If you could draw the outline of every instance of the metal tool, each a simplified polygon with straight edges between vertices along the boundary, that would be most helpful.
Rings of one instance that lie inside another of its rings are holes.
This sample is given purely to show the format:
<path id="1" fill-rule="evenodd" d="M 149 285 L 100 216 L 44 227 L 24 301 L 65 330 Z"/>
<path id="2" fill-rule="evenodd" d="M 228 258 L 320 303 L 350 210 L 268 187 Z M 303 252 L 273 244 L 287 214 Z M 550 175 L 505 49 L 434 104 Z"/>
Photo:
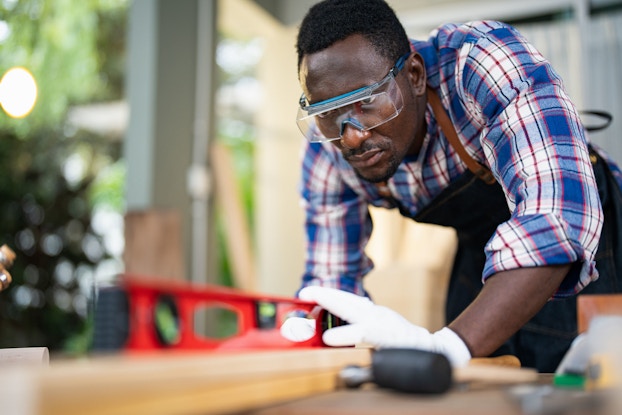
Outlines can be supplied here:
<path id="1" fill-rule="evenodd" d="M 16 256 L 14 252 L 6 245 L 2 245 L 0 248 L 0 291 L 4 290 L 9 286 L 12 281 L 12 278 L 8 270 L 13 264 L 13 262 Z"/>
<path id="2" fill-rule="evenodd" d="M 344 386 L 350 388 L 357 388 L 366 383 L 372 382 L 381 387 L 407 393 L 430 394 L 438 394 L 446 392 L 452 386 L 452 370 L 448 359 L 442 354 L 410 348 L 388 348 L 374 351 L 372 355 L 372 363 L 370 367 L 348 366 L 341 370 L 339 374 L 339 379 Z"/>

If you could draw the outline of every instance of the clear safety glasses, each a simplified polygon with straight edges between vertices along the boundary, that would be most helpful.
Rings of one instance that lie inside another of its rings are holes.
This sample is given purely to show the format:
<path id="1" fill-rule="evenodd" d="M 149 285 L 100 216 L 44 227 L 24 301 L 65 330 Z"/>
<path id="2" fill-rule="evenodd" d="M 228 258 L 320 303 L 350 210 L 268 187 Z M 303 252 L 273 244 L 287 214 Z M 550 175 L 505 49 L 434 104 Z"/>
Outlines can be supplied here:
<path id="1" fill-rule="evenodd" d="M 403 107 L 403 100 L 401 92 L 395 78 L 403 66 L 410 53 L 398 58 L 398 60 L 383 79 L 376 83 L 317 103 L 309 104 L 304 92 L 300 97 L 297 124 L 302 133 L 312 142 L 324 142 L 340 139 L 348 124 L 355 128 L 364 131 L 372 129 L 391 120 L 399 115 Z M 315 133 L 311 130 L 314 123 L 321 134 Z"/>

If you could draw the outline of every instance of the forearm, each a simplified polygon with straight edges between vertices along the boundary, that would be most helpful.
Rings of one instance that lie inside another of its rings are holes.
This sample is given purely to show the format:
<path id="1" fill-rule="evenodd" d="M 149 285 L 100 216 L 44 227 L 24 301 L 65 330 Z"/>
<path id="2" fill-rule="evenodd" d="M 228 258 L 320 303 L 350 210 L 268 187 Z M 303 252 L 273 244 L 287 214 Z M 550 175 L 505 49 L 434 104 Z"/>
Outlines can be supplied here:
<path id="1" fill-rule="evenodd" d="M 567 274 L 570 268 L 570 264 L 565 265 L 528 268 L 522 268 L 498 273 L 488 278 L 478 297 L 448 326 L 464 340 L 473 357 L 489 356 L 541 309 L 555 292 Z"/>

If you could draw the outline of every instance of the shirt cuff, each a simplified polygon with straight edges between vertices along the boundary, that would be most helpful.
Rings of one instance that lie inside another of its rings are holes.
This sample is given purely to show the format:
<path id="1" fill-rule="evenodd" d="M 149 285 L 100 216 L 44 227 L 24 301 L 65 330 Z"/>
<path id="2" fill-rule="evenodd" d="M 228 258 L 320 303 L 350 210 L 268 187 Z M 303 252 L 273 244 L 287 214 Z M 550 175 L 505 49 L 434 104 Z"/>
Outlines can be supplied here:
<path id="1" fill-rule="evenodd" d="M 579 271 L 570 273 L 562 285 L 563 289 L 558 291 L 554 296 L 560 298 L 574 294 L 598 277 L 594 262 L 594 258 L 598 245 L 598 235 L 591 235 L 586 231 L 580 231 L 568 232 L 569 225 L 559 219 L 556 215 L 547 215 L 531 215 L 514 218 L 500 225 L 486 247 L 486 262 L 483 274 L 483 280 L 496 273 L 503 271 L 520 268 L 567 264 L 575 263 L 580 264 Z"/>

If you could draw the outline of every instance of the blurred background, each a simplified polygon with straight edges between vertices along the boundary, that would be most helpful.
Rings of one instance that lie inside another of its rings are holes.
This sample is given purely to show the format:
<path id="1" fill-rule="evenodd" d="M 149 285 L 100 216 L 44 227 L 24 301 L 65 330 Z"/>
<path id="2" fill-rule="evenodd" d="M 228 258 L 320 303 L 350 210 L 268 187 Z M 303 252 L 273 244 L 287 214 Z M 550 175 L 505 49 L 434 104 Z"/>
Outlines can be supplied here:
<path id="1" fill-rule="evenodd" d="M 7 244 L 18 256 L 11 270 L 14 283 L 0 294 L 0 347 L 48 346 L 53 352 L 76 356 L 87 352 L 91 344 L 94 302 L 99 288 L 113 283 L 119 274 L 130 273 L 231 286 L 245 290 L 293 297 L 303 268 L 303 217 L 297 194 L 299 153 L 302 138 L 294 122 L 300 89 L 296 75 L 295 35 L 302 16 L 315 1 L 261 0 L 0 0 L 0 244 Z M 615 117 L 611 127 L 590 137 L 622 162 L 622 142 L 617 134 L 622 124 L 622 0 L 390 0 L 411 37 L 425 38 L 437 24 L 478 19 L 500 19 L 516 25 L 557 68 L 579 109 L 606 110 Z M 394 212 L 372 211 L 377 229 L 368 248 L 377 268 L 367 278 L 367 286 L 377 302 L 392 306 L 415 322 L 432 329 L 442 326 L 444 287 L 455 246 L 452 230 L 404 221 Z"/>

